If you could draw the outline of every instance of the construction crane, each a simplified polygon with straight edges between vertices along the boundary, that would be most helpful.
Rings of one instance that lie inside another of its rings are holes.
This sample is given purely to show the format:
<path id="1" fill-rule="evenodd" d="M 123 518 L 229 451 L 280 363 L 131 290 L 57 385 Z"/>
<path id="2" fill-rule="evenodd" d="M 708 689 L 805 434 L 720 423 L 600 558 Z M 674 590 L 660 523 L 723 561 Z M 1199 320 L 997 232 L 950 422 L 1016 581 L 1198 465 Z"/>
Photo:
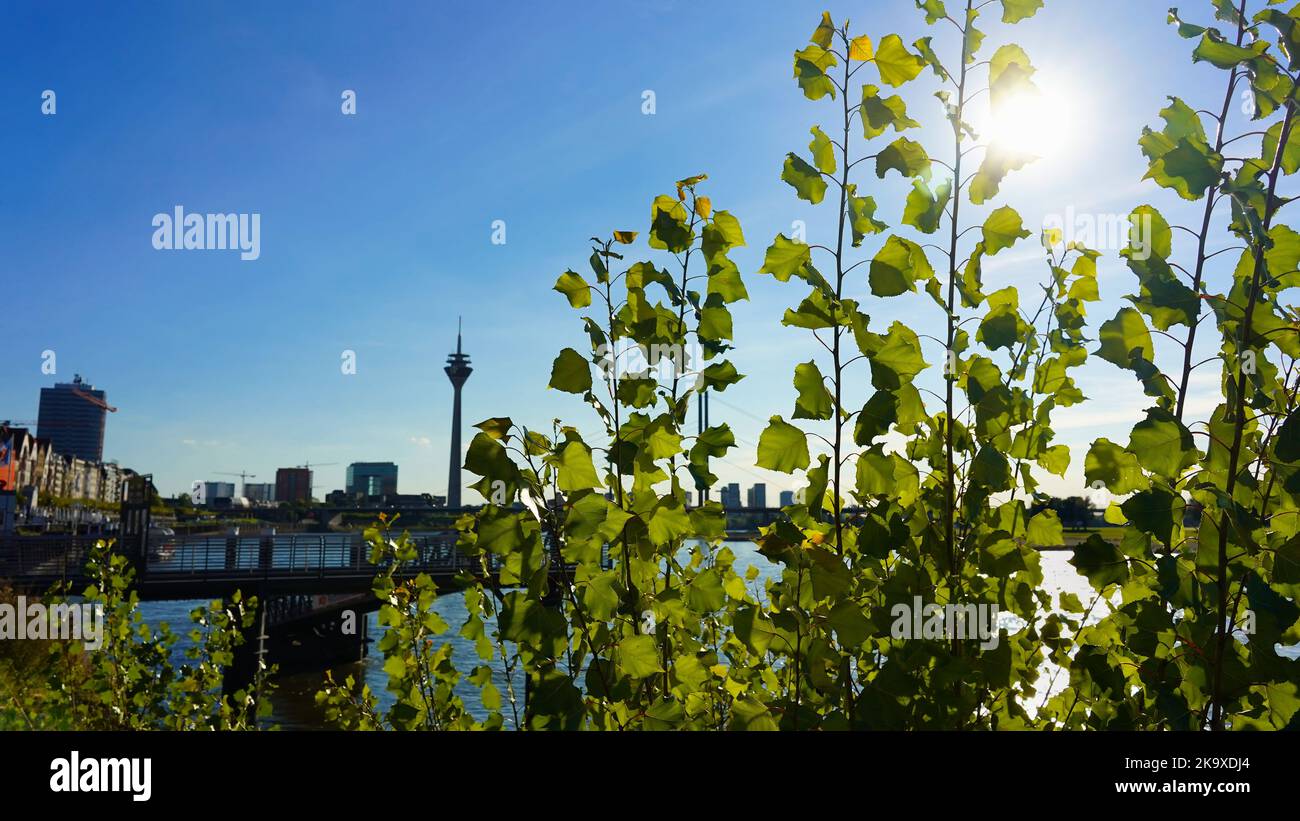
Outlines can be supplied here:
<path id="1" fill-rule="evenodd" d="M 118 409 L 109 405 L 104 401 L 89 394 L 74 386 L 71 390 L 73 394 L 110 413 L 116 413 Z"/>
<path id="2" fill-rule="evenodd" d="M 214 475 L 222 475 L 226 476 L 239 477 L 241 481 L 239 487 L 240 493 L 237 495 L 241 497 L 245 496 L 246 484 L 246 478 L 256 478 L 256 474 L 247 473 L 245 470 L 238 473 L 222 472 L 217 473 Z"/>
<path id="3" fill-rule="evenodd" d="M 312 480 L 314 475 L 311 471 L 312 467 L 331 466 L 337 465 L 340 463 L 314 463 L 307 462 L 297 467 L 307 469 L 309 472 L 309 497 L 317 486 Z"/>

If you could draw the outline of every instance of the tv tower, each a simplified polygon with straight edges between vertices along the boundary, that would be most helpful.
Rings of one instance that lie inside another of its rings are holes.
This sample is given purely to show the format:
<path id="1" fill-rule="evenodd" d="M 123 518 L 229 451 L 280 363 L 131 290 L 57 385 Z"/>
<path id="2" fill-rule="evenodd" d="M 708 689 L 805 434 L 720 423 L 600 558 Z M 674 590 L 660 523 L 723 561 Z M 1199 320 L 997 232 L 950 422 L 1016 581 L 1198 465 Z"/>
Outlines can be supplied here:
<path id="1" fill-rule="evenodd" d="M 457 347 L 455 353 L 449 355 L 444 370 L 453 386 L 454 392 L 447 502 L 448 508 L 458 508 L 462 506 L 460 473 L 461 467 L 461 389 L 472 372 L 468 355 L 462 352 L 461 333 L 461 321 L 458 316 Z"/>

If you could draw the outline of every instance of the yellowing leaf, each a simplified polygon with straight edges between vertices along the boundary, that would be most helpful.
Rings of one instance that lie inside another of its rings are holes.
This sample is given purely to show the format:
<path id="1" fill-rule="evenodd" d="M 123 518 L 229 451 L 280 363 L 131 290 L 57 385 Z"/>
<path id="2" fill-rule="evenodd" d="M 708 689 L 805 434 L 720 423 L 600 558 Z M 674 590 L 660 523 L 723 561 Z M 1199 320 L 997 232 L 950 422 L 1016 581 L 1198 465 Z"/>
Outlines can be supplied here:
<path id="1" fill-rule="evenodd" d="M 853 39 L 850 44 L 849 55 L 850 60 L 868 61 L 874 58 L 874 48 L 869 36 L 863 35 Z"/>

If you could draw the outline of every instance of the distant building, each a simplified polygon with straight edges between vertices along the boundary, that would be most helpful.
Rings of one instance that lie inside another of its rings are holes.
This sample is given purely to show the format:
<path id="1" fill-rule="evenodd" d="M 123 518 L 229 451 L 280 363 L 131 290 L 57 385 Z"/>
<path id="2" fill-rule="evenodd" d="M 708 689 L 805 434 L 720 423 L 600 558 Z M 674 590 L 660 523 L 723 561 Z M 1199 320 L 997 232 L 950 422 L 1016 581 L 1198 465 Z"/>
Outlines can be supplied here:
<path id="1" fill-rule="evenodd" d="M 763 483 L 755 483 L 747 492 L 747 507 L 761 509 L 767 508 L 766 495 L 766 485 Z"/>
<path id="2" fill-rule="evenodd" d="M 235 485 L 231 482 L 210 481 L 202 483 L 201 503 L 214 508 L 220 499 L 228 500 L 235 497 Z"/>
<path id="3" fill-rule="evenodd" d="M 276 486 L 274 483 L 245 483 L 244 488 L 244 496 L 249 502 L 258 503 L 275 502 Z"/>
<path id="4" fill-rule="evenodd" d="M 42 388 L 40 394 L 37 437 L 51 441 L 54 453 L 78 458 L 90 462 L 102 462 L 106 415 L 108 411 L 105 392 L 85 383 L 78 374 L 71 383 L 58 383 L 50 388 Z"/>
<path id="5" fill-rule="evenodd" d="M 720 491 L 720 500 L 723 508 L 729 509 L 741 507 L 740 498 L 740 485 L 737 483 L 731 483 L 722 487 Z"/>
<path id="6" fill-rule="evenodd" d="M 779 495 L 779 502 L 781 507 L 789 506 L 794 504 L 794 495 L 793 491 L 781 491 Z"/>
<path id="7" fill-rule="evenodd" d="M 390 462 L 367 462 L 363 463 L 354 463 L 348 466 L 346 473 L 346 492 L 368 496 L 396 495 L 398 482 L 398 465 Z"/>
<path id="8" fill-rule="evenodd" d="M 26 495 L 29 507 L 38 507 L 41 500 L 90 501 L 116 503 L 121 502 L 125 483 L 135 473 L 114 463 L 105 463 L 85 460 L 56 452 L 50 440 L 34 436 L 25 428 L 0 428 L 0 481 L 4 481 L 6 490 L 18 490 Z"/>
<path id="9" fill-rule="evenodd" d="M 279 468 L 276 473 L 275 494 L 275 501 L 280 502 L 311 501 L 312 472 L 308 468 Z"/>

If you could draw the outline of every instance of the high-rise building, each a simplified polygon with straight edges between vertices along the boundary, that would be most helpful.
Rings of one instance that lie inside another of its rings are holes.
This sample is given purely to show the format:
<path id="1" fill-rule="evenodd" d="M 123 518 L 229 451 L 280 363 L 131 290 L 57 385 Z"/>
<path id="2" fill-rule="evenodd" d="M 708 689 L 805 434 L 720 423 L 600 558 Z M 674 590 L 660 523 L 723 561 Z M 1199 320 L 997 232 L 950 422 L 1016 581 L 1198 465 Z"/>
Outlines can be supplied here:
<path id="1" fill-rule="evenodd" d="M 787 491 L 780 491 L 779 498 L 780 506 L 783 507 L 789 506 L 794 504 L 794 495 L 793 491 Z"/>
<path id="2" fill-rule="evenodd" d="M 280 502 L 310 501 L 312 493 L 312 472 L 307 468 L 295 467 L 293 468 L 281 468 L 276 471 L 275 501 Z"/>
<path id="3" fill-rule="evenodd" d="M 365 462 L 349 464 L 346 473 L 346 493 L 354 495 L 375 496 L 397 494 L 398 466 L 391 462 Z"/>
<path id="4" fill-rule="evenodd" d="M 720 491 L 721 501 L 722 507 L 726 509 L 741 508 L 740 499 L 740 485 L 737 483 L 731 483 L 722 487 Z"/>
<path id="5" fill-rule="evenodd" d="M 461 330 L 459 320 L 456 353 L 449 355 L 444 370 L 452 384 L 454 390 L 447 499 L 447 507 L 458 508 L 462 506 L 461 467 L 461 389 L 473 371 L 468 356 L 462 352 Z"/>
<path id="6" fill-rule="evenodd" d="M 251 502 L 270 502 L 275 501 L 275 495 L 276 485 L 273 483 L 245 483 L 244 488 L 244 496 Z"/>
<path id="7" fill-rule="evenodd" d="M 106 402 L 106 394 L 83 381 L 80 375 L 76 375 L 72 383 L 56 383 L 52 388 L 42 388 L 40 394 L 37 437 L 51 440 L 54 452 L 92 462 L 102 462 L 106 418 L 109 407 Z"/>
<path id="8" fill-rule="evenodd" d="M 212 507 L 217 499 L 230 499 L 234 497 L 235 491 L 234 483 L 215 481 L 204 482 L 200 481 L 193 483 L 191 490 L 191 502 L 196 505 Z"/>
<path id="9" fill-rule="evenodd" d="M 764 483 L 755 483 L 747 492 L 747 507 L 761 509 L 767 508 L 766 497 L 766 487 Z"/>

